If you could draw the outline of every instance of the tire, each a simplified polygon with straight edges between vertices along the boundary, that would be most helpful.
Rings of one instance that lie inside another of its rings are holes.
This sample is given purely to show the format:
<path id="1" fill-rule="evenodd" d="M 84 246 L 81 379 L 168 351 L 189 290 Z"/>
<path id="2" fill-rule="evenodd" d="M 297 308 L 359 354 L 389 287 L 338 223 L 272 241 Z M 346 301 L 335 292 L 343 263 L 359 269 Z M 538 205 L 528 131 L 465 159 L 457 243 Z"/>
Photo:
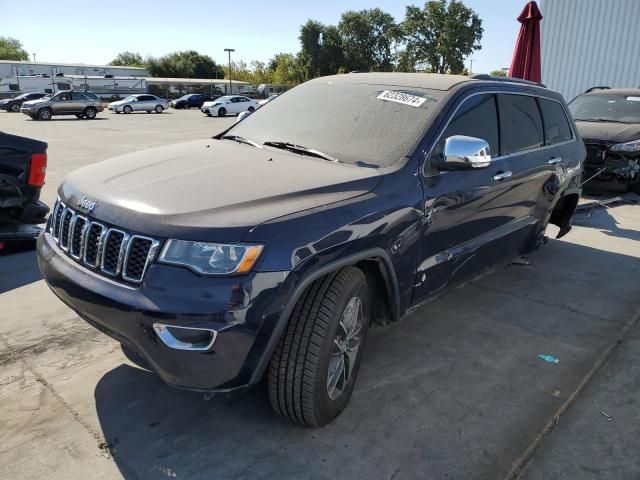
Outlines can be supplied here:
<path id="1" fill-rule="evenodd" d="M 255 108 L 252 106 L 248 108 L 248 111 L 252 113 L 255 111 Z"/>
<path id="2" fill-rule="evenodd" d="M 324 426 L 336 418 L 347 406 L 355 384 L 369 325 L 369 294 L 364 273 L 356 267 L 347 267 L 313 282 L 302 295 L 295 306 L 289 322 L 276 347 L 270 362 L 268 380 L 270 401 L 276 412 L 292 421 L 308 427 Z M 356 316 L 351 316 L 348 312 L 355 312 Z"/>
<path id="3" fill-rule="evenodd" d="M 84 110 L 83 115 L 86 119 L 91 120 L 95 119 L 95 118 L 97 114 L 97 110 L 93 107 L 88 107 Z"/>
<path id="4" fill-rule="evenodd" d="M 52 113 L 51 109 L 47 108 L 43 108 L 39 110 L 37 114 L 37 118 L 40 120 L 50 120 L 52 117 Z"/>
<path id="5" fill-rule="evenodd" d="M 155 108 L 155 112 L 159 114 L 163 113 L 163 107 L 161 105 L 157 105 Z"/>
<path id="6" fill-rule="evenodd" d="M 227 112 L 225 108 L 224 107 L 220 107 L 218 110 L 218 115 L 219 117 L 223 117 L 226 116 Z"/>
<path id="7" fill-rule="evenodd" d="M 131 114 L 132 112 L 133 111 L 131 106 L 127 105 L 126 104 L 123 108 L 123 113 L 127 114 Z"/>
<path id="8" fill-rule="evenodd" d="M 20 112 L 20 105 L 16 103 L 15 103 L 10 106 L 10 111 L 16 113 Z"/>

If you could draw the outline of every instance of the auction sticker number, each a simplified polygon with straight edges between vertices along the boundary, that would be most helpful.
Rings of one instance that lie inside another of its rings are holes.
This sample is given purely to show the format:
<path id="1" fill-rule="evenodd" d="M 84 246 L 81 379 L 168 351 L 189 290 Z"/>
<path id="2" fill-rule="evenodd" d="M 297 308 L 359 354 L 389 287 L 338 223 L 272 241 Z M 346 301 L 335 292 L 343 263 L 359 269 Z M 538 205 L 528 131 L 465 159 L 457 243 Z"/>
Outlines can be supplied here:
<path id="1" fill-rule="evenodd" d="M 417 96 L 397 91 L 393 91 L 385 90 L 377 96 L 377 99 L 385 100 L 398 103 L 415 107 L 420 107 L 427 99 L 424 97 Z"/>

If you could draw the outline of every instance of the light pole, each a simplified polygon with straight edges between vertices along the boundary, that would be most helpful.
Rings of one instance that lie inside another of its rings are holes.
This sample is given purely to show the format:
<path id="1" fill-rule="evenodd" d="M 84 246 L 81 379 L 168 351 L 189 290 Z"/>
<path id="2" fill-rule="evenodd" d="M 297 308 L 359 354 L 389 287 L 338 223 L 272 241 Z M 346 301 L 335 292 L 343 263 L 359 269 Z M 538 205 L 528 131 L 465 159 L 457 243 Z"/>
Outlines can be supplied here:
<path id="1" fill-rule="evenodd" d="M 36 53 L 33 53 L 33 54 L 34 63 L 38 63 L 36 61 Z"/>
<path id="2" fill-rule="evenodd" d="M 232 94 L 232 88 L 231 69 L 231 52 L 235 52 L 235 49 L 225 48 L 224 51 L 228 52 L 229 74 L 229 94 Z"/>

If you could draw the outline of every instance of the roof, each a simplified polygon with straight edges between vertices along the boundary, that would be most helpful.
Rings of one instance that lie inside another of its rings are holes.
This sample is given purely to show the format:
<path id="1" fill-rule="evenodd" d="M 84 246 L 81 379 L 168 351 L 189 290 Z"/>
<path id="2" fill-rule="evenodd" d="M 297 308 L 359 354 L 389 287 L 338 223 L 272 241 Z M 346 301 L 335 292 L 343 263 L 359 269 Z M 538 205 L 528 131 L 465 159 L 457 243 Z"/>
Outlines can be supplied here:
<path id="1" fill-rule="evenodd" d="M 90 68 L 113 69 L 128 69 L 145 71 L 146 68 L 130 66 L 108 65 L 83 64 L 81 63 L 68 63 L 46 62 L 19 61 L 17 60 L 0 60 L 0 64 L 19 64 L 23 65 L 46 66 L 62 66 L 82 68 Z"/>
<path id="2" fill-rule="evenodd" d="M 593 90 L 589 92 L 583 92 L 589 95 L 593 94 L 608 95 L 623 95 L 636 96 L 640 96 L 640 88 L 633 89 L 631 88 L 624 88 L 616 89 L 610 88 L 602 89 L 598 88 Z"/>
<path id="3" fill-rule="evenodd" d="M 459 84 L 473 80 L 467 76 L 442 74 L 422 73 L 371 72 L 373 73 L 353 73 L 321 77 L 311 81 L 324 83 L 328 82 L 343 83 L 365 83 L 402 87 L 408 87 L 429 89 L 446 91 Z"/>
<path id="4" fill-rule="evenodd" d="M 230 79 L 209 79 L 187 78 L 175 78 L 153 77 L 143 77 L 147 83 L 163 84 L 168 83 L 191 84 L 228 84 Z M 232 84 L 243 85 L 247 85 L 250 83 L 243 81 L 231 80 Z"/>

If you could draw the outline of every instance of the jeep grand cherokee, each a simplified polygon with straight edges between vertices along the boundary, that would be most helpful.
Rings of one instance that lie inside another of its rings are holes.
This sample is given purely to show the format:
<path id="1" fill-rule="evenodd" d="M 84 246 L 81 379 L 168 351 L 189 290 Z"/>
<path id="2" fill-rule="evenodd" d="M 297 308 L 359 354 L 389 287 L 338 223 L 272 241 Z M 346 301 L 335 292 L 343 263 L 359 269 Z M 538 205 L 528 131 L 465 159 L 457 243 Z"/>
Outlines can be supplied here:
<path id="1" fill-rule="evenodd" d="M 570 230 L 570 219 L 577 202 L 584 149 L 561 95 L 527 82 L 430 74 L 358 73 L 315 79 L 294 88 L 214 138 L 133 153 L 79 169 L 64 179 L 48 228 L 38 241 L 39 264 L 52 291 L 89 323 L 118 340 L 170 385 L 206 392 L 230 391 L 257 383 L 266 374 L 271 402 L 276 412 L 306 426 L 322 426 L 334 419 L 346 406 L 353 391 L 370 323 L 399 320 L 408 309 L 483 271 L 541 245 L 548 222 L 560 225 L 560 236 Z"/>

